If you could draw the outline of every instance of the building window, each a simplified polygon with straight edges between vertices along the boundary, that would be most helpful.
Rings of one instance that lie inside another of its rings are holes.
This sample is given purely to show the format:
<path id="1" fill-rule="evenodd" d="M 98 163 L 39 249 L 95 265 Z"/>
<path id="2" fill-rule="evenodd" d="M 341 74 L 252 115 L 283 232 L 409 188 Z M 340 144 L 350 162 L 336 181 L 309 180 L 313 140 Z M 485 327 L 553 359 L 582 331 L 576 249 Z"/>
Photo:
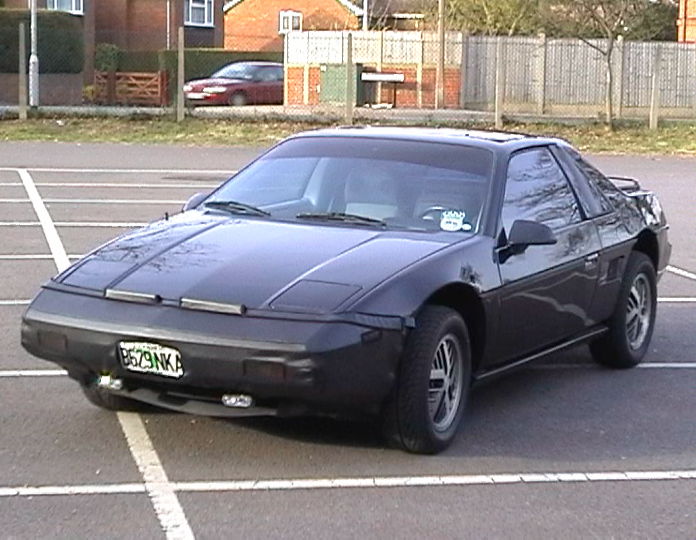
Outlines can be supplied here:
<path id="1" fill-rule="evenodd" d="M 185 8 L 184 21 L 186 25 L 193 26 L 214 26 L 214 16 L 213 12 L 214 8 L 214 0 L 185 0 Z"/>
<path id="2" fill-rule="evenodd" d="M 53 10 L 64 11 L 75 14 L 84 14 L 83 0 L 47 0 L 46 5 L 46 9 Z"/>
<path id="3" fill-rule="evenodd" d="M 279 16 L 279 34 L 286 34 L 292 31 L 302 31 L 302 13 L 293 11 L 280 11 Z"/>

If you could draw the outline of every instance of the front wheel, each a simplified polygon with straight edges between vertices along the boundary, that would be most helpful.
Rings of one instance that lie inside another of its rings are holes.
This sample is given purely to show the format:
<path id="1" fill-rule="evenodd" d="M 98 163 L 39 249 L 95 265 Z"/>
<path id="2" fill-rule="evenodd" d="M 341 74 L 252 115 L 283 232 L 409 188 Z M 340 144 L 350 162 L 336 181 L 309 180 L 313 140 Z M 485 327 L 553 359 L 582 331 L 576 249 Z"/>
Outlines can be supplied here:
<path id="1" fill-rule="evenodd" d="M 395 387 L 385 407 L 384 420 L 384 431 L 389 440 L 405 450 L 416 453 L 433 454 L 445 449 L 454 439 L 462 418 L 469 391 L 471 376 L 471 359 L 469 334 L 465 323 L 456 311 L 442 306 L 427 306 L 417 319 L 417 326 L 409 335 L 399 369 Z"/>
<path id="2" fill-rule="evenodd" d="M 601 338 L 590 344 L 590 349 L 594 358 L 598 363 L 614 368 L 630 368 L 636 366 L 642 359 L 648 350 L 654 327 L 657 303 L 656 280 L 655 270 L 651 260 L 643 253 L 633 251 L 628 260 L 614 313 L 609 321 L 609 332 Z"/>
<path id="3" fill-rule="evenodd" d="M 247 96 L 242 92 L 235 92 L 229 99 L 229 104 L 236 107 L 245 106 L 248 102 Z"/>

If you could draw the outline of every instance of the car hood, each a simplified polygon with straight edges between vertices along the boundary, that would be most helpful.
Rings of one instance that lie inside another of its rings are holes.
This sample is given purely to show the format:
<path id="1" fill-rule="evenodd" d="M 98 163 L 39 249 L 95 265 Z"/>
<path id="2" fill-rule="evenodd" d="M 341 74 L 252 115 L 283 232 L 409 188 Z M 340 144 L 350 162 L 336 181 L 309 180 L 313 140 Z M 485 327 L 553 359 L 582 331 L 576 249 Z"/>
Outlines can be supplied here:
<path id="1" fill-rule="evenodd" d="M 400 270 L 445 247 L 447 243 L 363 227 L 349 227 L 281 222 L 250 218 L 224 218 L 189 212 L 198 216 L 194 219 L 174 219 L 157 223 L 119 238 L 96 251 L 56 279 L 67 285 L 102 291 L 107 289 L 158 296 L 165 300 L 179 302 L 182 298 L 240 305 L 248 308 L 319 312 L 334 311 L 349 300 L 354 300 Z"/>

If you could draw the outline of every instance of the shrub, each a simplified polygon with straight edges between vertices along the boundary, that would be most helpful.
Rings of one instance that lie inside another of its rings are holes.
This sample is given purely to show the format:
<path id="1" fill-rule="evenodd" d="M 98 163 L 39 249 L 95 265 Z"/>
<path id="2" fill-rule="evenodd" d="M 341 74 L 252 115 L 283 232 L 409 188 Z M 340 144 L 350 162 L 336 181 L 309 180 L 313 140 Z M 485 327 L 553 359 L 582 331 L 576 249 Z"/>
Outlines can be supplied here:
<path id="1" fill-rule="evenodd" d="M 41 73 L 79 73 L 83 70 L 84 60 L 84 47 L 82 26 L 80 19 L 67 13 L 52 11 L 39 11 L 37 15 L 39 68 Z M 28 10 L 0 9 L 0 72 L 11 73 L 17 73 L 18 69 L 19 31 L 19 24 L 24 21 L 26 30 L 27 60 L 29 56 L 30 40 L 30 14 Z"/>
<path id="2" fill-rule="evenodd" d="M 95 69 L 101 71 L 117 71 L 119 68 L 121 51 L 120 51 L 119 47 L 113 44 L 105 43 L 101 43 L 96 46 L 95 53 Z"/>

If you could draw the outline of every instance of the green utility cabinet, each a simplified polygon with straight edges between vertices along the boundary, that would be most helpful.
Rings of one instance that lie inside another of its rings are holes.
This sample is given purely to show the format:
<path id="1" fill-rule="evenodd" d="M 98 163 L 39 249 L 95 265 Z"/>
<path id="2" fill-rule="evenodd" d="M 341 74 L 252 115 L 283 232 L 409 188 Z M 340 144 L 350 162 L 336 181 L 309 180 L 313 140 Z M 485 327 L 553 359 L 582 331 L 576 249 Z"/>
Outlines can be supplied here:
<path id="1" fill-rule="evenodd" d="M 346 64 L 322 64 L 320 67 L 320 92 L 319 99 L 321 103 L 345 103 L 346 97 Z M 361 80 L 363 69 L 363 64 L 354 64 L 352 72 L 352 79 L 353 94 L 355 98 L 355 105 L 360 106 L 365 105 L 367 96 L 365 90 L 366 85 Z"/>

